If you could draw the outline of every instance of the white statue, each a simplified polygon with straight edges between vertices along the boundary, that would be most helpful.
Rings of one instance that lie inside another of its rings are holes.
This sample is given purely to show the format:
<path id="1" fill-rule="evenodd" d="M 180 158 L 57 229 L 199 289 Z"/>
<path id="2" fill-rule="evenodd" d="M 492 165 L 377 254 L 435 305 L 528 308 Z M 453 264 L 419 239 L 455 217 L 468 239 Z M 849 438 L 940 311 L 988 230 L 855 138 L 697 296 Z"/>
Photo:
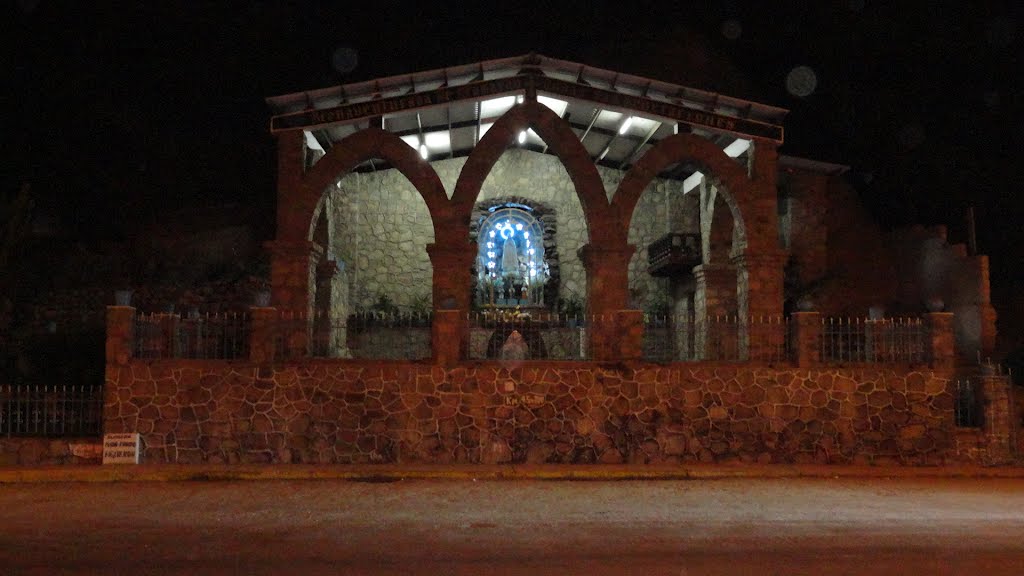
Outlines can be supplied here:
<path id="1" fill-rule="evenodd" d="M 504 241 L 502 249 L 502 274 L 519 276 L 519 260 L 516 243 L 511 236 Z"/>

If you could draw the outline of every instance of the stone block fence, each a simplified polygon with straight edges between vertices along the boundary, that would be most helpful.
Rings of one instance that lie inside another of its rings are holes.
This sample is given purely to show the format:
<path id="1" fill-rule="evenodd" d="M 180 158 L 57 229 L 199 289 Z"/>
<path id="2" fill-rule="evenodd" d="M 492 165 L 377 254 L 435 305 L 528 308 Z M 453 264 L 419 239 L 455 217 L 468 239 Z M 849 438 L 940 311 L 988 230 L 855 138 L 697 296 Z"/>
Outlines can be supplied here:
<path id="1" fill-rule="evenodd" d="M 831 463 L 934 465 L 960 461 L 999 463 L 1012 458 L 1014 439 L 1008 408 L 1007 381 L 993 378 L 983 382 L 987 413 L 980 430 L 958 429 L 954 412 L 957 369 L 952 359 L 951 331 L 930 333 L 932 348 L 928 364 L 829 364 L 795 344 L 793 359 L 783 362 L 708 362 L 653 364 L 627 358 L 617 362 L 551 361 L 469 361 L 443 356 L 421 361 L 292 358 L 277 362 L 259 358 L 266 346 L 252 342 L 249 357 L 235 360 L 143 359 L 132 358 L 133 308 L 112 307 L 109 311 L 104 416 L 104 432 L 140 432 L 146 463 L 633 463 L 640 464 L 698 462 Z M 435 355 L 446 324 L 434 322 Z M 643 331 L 631 328 L 622 338 L 636 343 Z"/>

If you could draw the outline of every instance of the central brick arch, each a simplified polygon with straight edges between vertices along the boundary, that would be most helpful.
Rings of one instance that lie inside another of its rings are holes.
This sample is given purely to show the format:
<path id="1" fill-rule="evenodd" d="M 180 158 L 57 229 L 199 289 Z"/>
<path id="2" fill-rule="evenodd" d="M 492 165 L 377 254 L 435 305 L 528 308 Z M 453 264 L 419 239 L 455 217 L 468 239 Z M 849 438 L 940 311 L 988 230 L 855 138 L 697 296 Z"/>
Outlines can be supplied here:
<path id="1" fill-rule="evenodd" d="M 520 131 L 532 128 L 545 142 L 562 163 L 573 183 L 584 212 L 591 243 L 601 242 L 604 235 L 594 235 L 595 230 L 604 230 L 612 224 L 611 210 L 597 169 L 578 137 L 564 120 L 544 105 L 534 101 L 528 101 L 514 106 L 490 127 L 469 156 L 458 178 L 452 198 L 453 207 L 461 220 L 468 222 L 475 203 L 483 184 L 496 162 L 507 149 L 512 147 Z"/>
<path id="2" fill-rule="evenodd" d="M 278 238 L 286 240 L 310 240 L 325 189 L 333 183 L 338 176 L 351 172 L 355 167 L 369 159 L 380 158 L 387 161 L 407 178 L 422 197 L 429 211 L 435 232 L 435 241 L 444 241 L 441 237 L 451 227 L 443 225 L 449 220 L 449 202 L 442 183 L 434 170 L 419 154 L 396 135 L 378 128 L 370 127 L 338 141 L 303 177 L 293 197 L 278 199 Z"/>

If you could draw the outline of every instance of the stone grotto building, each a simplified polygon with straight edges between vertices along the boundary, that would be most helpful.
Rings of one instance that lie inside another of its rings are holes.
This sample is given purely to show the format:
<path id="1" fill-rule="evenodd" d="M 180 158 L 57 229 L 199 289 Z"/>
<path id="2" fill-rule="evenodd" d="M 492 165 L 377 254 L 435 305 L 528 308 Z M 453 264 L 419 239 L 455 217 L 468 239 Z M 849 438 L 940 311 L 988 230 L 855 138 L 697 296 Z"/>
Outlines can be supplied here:
<path id="1" fill-rule="evenodd" d="M 978 371 L 975 360 L 991 350 L 996 333 L 985 257 L 947 243 L 944 230 L 918 228 L 886 237 L 863 212 L 839 165 L 783 155 L 785 109 L 533 54 L 268 98 L 278 150 L 277 234 L 269 244 L 270 289 L 246 315 L 229 320 L 143 313 L 126 306 L 109 308 L 105 431 L 141 433 L 149 462 L 514 462 L 643 463 L 701 461 L 939 463 L 959 460 L 1006 461 L 1014 448 L 1007 381 Z"/>

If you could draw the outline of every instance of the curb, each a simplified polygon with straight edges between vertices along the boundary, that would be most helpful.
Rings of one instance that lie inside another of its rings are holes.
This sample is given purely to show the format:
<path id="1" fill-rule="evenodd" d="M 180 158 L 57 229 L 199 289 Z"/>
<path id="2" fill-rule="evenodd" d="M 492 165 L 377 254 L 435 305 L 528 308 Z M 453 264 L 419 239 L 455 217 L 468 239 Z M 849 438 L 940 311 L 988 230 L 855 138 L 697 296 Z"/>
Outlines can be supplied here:
<path id="1" fill-rule="evenodd" d="M 0 468 L 0 484 L 74 482 L 173 482 L 198 481 L 339 480 L 369 482 L 391 482 L 403 480 L 495 481 L 510 480 L 583 481 L 771 479 L 838 479 L 842 478 L 913 479 L 936 478 L 1005 479 L 1024 479 L 1024 467 L 983 467 L 979 466 L 917 467 L 828 466 L 824 465 L 703 465 L 681 466 L 520 465 L 410 466 L 377 465 L 167 465 L 54 466 L 23 468 Z"/>

